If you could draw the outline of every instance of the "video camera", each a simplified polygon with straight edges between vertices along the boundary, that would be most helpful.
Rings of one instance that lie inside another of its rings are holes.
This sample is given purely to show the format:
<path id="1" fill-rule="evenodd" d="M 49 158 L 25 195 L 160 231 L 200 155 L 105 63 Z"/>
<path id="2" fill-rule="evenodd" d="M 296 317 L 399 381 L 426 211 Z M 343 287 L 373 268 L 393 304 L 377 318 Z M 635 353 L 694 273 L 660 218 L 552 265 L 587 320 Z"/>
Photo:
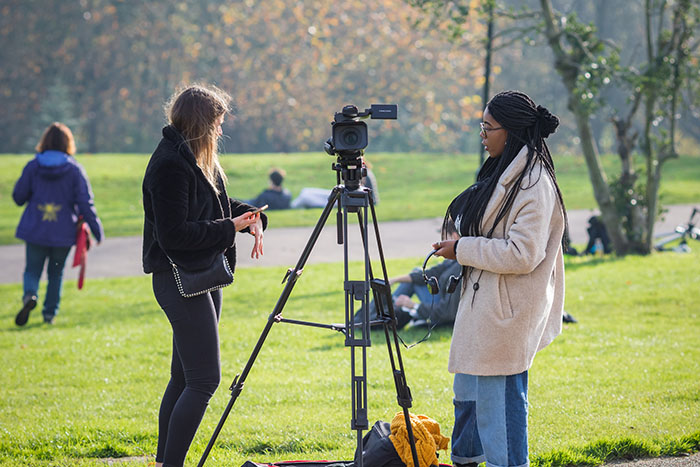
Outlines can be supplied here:
<path id="1" fill-rule="evenodd" d="M 355 105 L 345 105 L 341 112 L 336 112 L 332 124 L 332 135 L 324 145 L 325 151 L 330 155 L 339 157 L 333 169 L 340 173 L 347 187 L 356 190 L 362 177 L 361 168 L 361 158 L 368 143 L 368 132 L 366 123 L 360 120 L 369 117 L 373 119 L 397 119 L 398 106 L 394 104 L 372 104 L 370 108 L 361 113 Z"/>
<path id="2" fill-rule="evenodd" d="M 348 105 L 344 106 L 341 112 L 336 112 L 332 124 L 332 137 L 326 142 L 325 147 L 326 152 L 330 155 L 347 156 L 361 156 L 364 149 L 368 144 L 368 132 L 366 123 L 359 120 L 369 117 L 373 119 L 397 119 L 397 105 L 389 104 L 372 104 L 370 108 L 360 113 L 355 105 Z"/>

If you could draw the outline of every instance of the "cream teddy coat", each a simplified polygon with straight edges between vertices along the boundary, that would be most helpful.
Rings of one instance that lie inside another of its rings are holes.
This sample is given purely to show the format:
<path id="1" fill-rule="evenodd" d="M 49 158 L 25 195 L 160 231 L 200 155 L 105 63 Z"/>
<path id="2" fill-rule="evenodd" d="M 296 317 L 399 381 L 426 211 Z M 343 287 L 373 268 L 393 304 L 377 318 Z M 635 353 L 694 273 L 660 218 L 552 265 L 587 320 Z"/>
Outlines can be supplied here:
<path id="1" fill-rule="evenodd" d="M 467 279 L 455 321 L 448 366 L 449 372 L 477 375 L 508 375 L 517 374 L 529 369 L 537 352 L 549 344 L 561 332 L 564 297 L 564 271 L 562 241 L 564 229 L 564 217 L 554 183 L 540 165 L 536 164 L 530 176 L 526 175 L 512 207 L 506 216 L 496 227 L 491 237 L 460 237 L 456 249 L 458 263 L 474 268 Z M 524 147 L 501 176 L 486 209 L 483 219 L 482 232 L 489 231 L 510 187 L 525 167 L 528 147 Z"/>

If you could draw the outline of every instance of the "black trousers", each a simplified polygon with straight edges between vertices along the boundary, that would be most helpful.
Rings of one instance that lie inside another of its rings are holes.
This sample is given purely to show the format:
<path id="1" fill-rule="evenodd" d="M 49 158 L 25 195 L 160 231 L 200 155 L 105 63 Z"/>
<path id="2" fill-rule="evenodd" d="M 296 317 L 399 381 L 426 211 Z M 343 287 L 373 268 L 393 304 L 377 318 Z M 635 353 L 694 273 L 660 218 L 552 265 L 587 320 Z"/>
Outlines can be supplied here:
<path id="1" fill-rule="evenodd" d="M 209 402 L 220 382 L 221 377 L 218 326 L 222 302 L 222 291 L 219 290 L 191 298 L 184 298 L 179 294 L 172 272 L 153 273 L 152 283 L 155 297 L 170 322 L 173 332 L 173 346 L 170 379 L 162 399 L 159 415 L 159 434 L 156 461 L 163 462 L 164 466 L 183 466 L 186 455 Z"/>

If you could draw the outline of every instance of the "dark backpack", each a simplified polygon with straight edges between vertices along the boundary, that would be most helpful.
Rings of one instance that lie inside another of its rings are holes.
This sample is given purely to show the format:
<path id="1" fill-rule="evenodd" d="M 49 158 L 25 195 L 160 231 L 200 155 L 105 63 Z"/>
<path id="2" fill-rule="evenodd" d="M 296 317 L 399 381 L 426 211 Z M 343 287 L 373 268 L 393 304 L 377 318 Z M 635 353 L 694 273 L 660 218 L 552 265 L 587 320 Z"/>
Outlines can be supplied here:
<path id="1" fill-rule="evenodd" d="M 390 423 L 381 420 L 376 422 L 369 432 L 363 438 L 363 448 L 362 457 L 363 467 L 407 467 L 399 456 L 390 438 L 391 432 Z M 359 465 L 358 451 L 355 454 L 355 465 Z"/>

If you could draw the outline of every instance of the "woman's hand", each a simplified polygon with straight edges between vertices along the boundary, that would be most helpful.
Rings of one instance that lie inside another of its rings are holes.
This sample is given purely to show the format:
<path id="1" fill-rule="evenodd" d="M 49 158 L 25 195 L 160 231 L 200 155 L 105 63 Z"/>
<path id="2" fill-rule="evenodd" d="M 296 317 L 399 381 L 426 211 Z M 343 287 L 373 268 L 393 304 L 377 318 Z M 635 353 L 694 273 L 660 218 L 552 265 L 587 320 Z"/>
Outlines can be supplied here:
<path id="1" fill-rule="evenodd" d="M 255 237 L 255 242 L 251 254 L 251 258 L 259 258 L 263 253 L 263 226 L 261 217 L 259 212 L 257 213 L 247 212 L 237 217 L 233 218 L 234 225 L 237 232 L 244 230 L 245 228 L 249 228 L 249 233 Z"/>
<path id="2" fill-rule="evenodd" d="M 456 258 L 454 246 L 457 240 L 444 240 L 432 244 L 433 249 L 437 250 L 435 254 L 437 256 L 443 257 L 447 259 L 451 259 L 455 260 Z"/>
<path id="3" fill-rule="evenodd" d="M 263 255 L 263 226 L 262 221 L 260 217 L 260 213 L 254 214 L 256 221 L 250 226 L 249 233 L 255 237 L 255 242 L 251 254 L 251 258 L 257 259 Z"/>
<path id="4" fill-rule="evenodd" d="M 236 232 L 239 232 L 247 228 L 256 223 L 259 218 L 259 214 L 252 214 L 250 211 L 232 219 L 235 227 Z"/>

